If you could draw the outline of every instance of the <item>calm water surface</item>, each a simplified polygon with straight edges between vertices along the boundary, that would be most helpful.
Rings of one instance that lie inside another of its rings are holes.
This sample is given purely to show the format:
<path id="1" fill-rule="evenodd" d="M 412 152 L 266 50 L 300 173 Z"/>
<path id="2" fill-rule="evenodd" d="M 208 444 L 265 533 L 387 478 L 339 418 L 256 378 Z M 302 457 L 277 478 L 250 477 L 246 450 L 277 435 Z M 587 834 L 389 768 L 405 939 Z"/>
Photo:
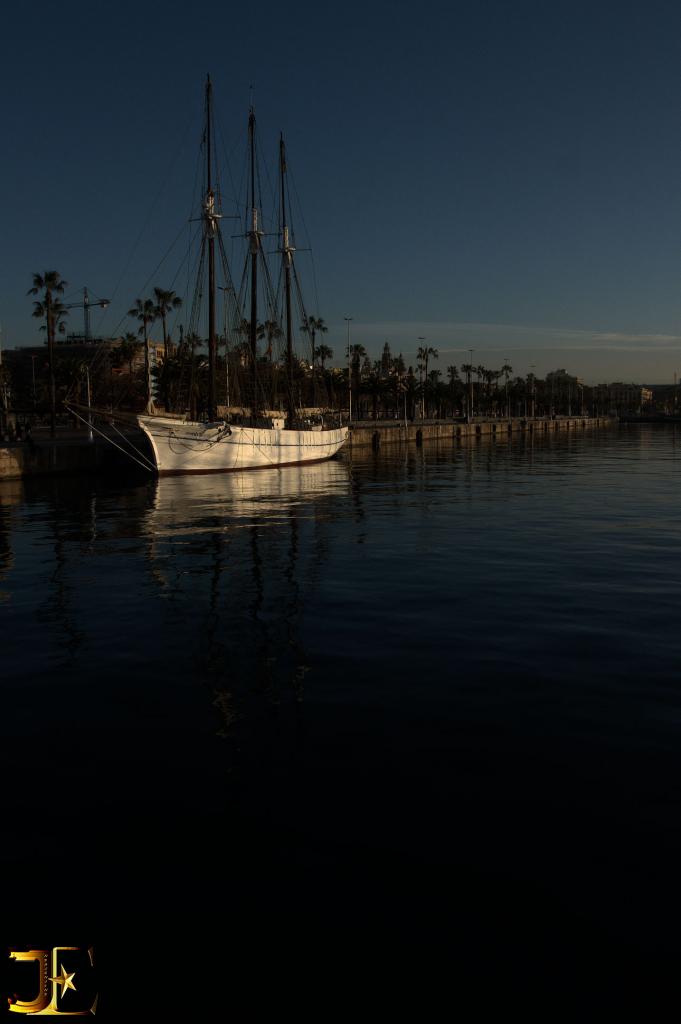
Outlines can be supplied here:
<path id="1" fill-rule="evenodd" d="M 232 957 L 271 963 L 292 950 L 329 949 L 342 933 L 349 973 L 362 972 L 373 941 L 409 956 L 431 944 L 441 959 L 473 969 L 505 958 L 521 974 L 560 972 L 568 960 L 602 975 L 606 956 L 618 965 L 659 964 L 678 950 L 679 730 L 681 715 L 681 436 L 671 429 L 643 427 L 557 437 L 367 453 L 312 467 L 229 477 L 46 481 L 0 485 L 1 716 L 6 917 L 17 935 L 30 917 L 48 927 L 66 920 L 106 944 L 122 921 L 159 939 L 200 942 L 205 922 L 217 923 Z"/>

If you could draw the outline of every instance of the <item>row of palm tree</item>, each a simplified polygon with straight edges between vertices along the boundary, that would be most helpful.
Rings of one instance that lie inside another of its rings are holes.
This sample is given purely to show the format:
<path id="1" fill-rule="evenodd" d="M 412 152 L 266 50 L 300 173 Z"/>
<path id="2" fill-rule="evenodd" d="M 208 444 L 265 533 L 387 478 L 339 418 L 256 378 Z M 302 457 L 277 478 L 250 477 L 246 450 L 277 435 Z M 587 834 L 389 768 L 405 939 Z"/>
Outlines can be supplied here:
<path id="1" fill-rule="evenodd" d="M 354 395 L 355 416 L 370 415 L 374 418 L 405 415 L 413 419 L 420 404 L 420 416 L 507 415 L 556 409 L 556 397 L 552 392 L 549 405 L 544 386 L 533 376 L 511 378 L 514 370 L 506 361 L 498 371 L 470 363 L 447 366 L 447 384 L 443 383 L 441 370 L 430 368 L 439 357 L 438 349 L 424 344 L 418 347 L 416 363 L 418 379 L 412 367 L 406 368 L 402 354 L 394 358 L 387 341 L 380 359 L 372 361 L 361 343 L 349 346 L 349 368 L 327 370 L 326 364 L 334 352 L 326 343 L 316 344 L 317 337 L 328 332 L 324 319 L 317 316 L 307 316 L 300 329 L 310 338 L 310 359 L 295 363 L 293 387 L 300 405 L 344 407 L 350 387 Z M 171 290 L 154 287 L 153 298 L 138 298 L 127 314 L 139 323 L 137 333 L 127 332 L 111 352 L 110 369 L 128 368 L 130 402 L 140 388 L 148 409 L 152 396 L 152 373 L 149 348 L 151 324 L 162 322 L 164 359 L 155 371 L 159 394 L 166 408 L 180 398 L 180 381 L 188 372 L 191 403 L 200 406 L 206 386 L 207 370 L 205 357 L 199 351 L 206 343 L 196 335 L 181 336 L 179 348 L 172 347 L 167 322 L 169 314 L 181 308 L 183 300 Z M 61 300 L 67 283 L 56 270 L 35 273 L 29 295 L 40 296 L 34 303 L 33 316 L 45 320 L 48 350 L 50 425 L 54 434 L 56 402 L 56 383 L 54 348 L 56 331 L 63 330 L 68 311 Z M 227 401 L 231 393 L 237 400 L 245 398 L 244 384 L 238 382 L 249 365 L 249 323 L 243 320 L 236 332 L 243 340 L 229 347 L 226 338 L 218 339 L 225 352 L 219 368 Z M 268 344 L 258 368 L 263 390 L 272 404 L 279 400 L 283 382 L 281 365 L 274 359 L 273 342 L 283 335 L 279 323 L 269 319 L 257 326 L 257 337 Z M 135 368 L 141 344 L 144 348 L 144 380 L 140 382 Z M 109 372 L 110 398 L 115 397 Z"/>
<path id="2" fill-rule="evenodd" d="M 406 369 L 401 355 L 393 359 L 387 341 L 381 359 L 373 361 L 369 359 L 363 346 L 354 344 L 350 349 L 351 383 L 356 405 L 356 416 L 369 412 L 373 418 L 398 415 L 396 404 L 399 395 L 402 405 L 401 414 L 413 419 L 419 405 L 421 419 L 430 416 L 458 416 L 478 414 L 495 415 L 510 415 L 518 410 L 523 411 L 538 395 L 538 385 L 533 375 L 512 380 L 513 367 L 506 361 L 498 371 L 470 363 L 447 366 L 448 384 L 441 383 L 441 370 L 431 369 L 432 361 L 439 359 L 439 350 L 425 344 L 418 347 L 416 362 L 417 377 L 412 366 Z"/>
<path id="3" fill-rule="evenodd" d="M 203 409 L 207 384 L 207 361 L 203 350 L 207 341 L 194 334 L 184 334 L 181 326 L 179 345 L 170 346 L 164 324 L 164 357 L 161 364 L 152 368 L 148 357 L 150 341 L 150 327 L 158 319 L 163 320 L 163 307 L 180 308 L 173 293 L 161 293 L 155 288 L 157 301 L 138 299 L 129 312 L 140 324 L 137 334 L 127 333 L 112 354 L 114 366 L 119 369 L 126 365 L 131 383 L 129 397 L 131 401 L 141 389 L 148 398 L 152 391 L 152 378 L 156 378 L 157 392 L 166 408 L 189 408 L 195 411 Z M 218 352 L 216 371 L 217 390 L 226 404 L 248 404 L 246 397 L 250 387 L 251 350 L 250 345 L 250 321 L 243 319 L 235 330 L 237 341 L 230 344 L 224 334 L 216 339 Z M 276 320 L 267 320 L 257 324 L 256 333 L 258 340 L 266 342 L 266 348 L 258 363 L 258 374 L 263 400 L 276 407 L 284 387 L 284 371 L 274 352 L 274 342 L 284 334 L 280 325 Z M 311 364 L 307 359 L 296 362 L 294 366 L 295 390 L 299 404 L 317 404 L 318 376 L 323 383 L 326 378 L 326 363 L 333 355 L 333 350 L 326 344 L 311 344 Z M 317 334 L 328 330 L 322 317 L 308 317 L 301 329 L 315 342 Z M 141 343 L 145 351 L 144 384 L 142 389 L 135 366 Z"/>
<path id="4" fill-rule="evenodd" d="M 143 337 L 145 366 L 145 384 L 146 406 L 149 411 L 151 399 L 151 365 L 149 347 L 149 329 L 152 324 L 160 319 L 162 324 L 163 336 L 164 356 L 163 367 L 168 368 L 170 353 L 170 339 L 167 327 L 167 320 L 168 314 L 182 307 L 182 299 L 173 291 L 154 286 L 154 299 L 148 298 L 143 299 L 137 298 L 133 307 L 129 310 L 127 315 L 139 321 L 138 335 Z M 161 395 L 164 405 L 168 404 L 169 383 L 166 373 L 162 373 L 160 384 Z"/>
<path id="5" fill-rule="evenodd" d="M 191 379 L 196 375 L 199 379 L 205 367 L 199 358 L 199 365 L 195 367 L 196 351 L 204 344 L 198 336 L 188 336 L 180 346 L 179 359 L 172 351 L 167 321 L 170 313 L 182 308 L 182 299 L 172 290 L 155 286 L 152 297 L 138 298 L 126 314 L 138 322 L 137 333 L 127 332 L 121 339 L 111 358 L 111 367 L 116 370 L 126 364 L 131 383 L 135 376 L 135 365 L 141 343 L 144 353 L 144 375 L 143 388 L 145 405 L 149 410 L 152 393 L 152 372 L 150 354 L 150 329 L 154 323 L 160 321 L 162 325 L 164 354 L 163 362 L 157 373 L 158 392 L 164 405 L 168 407 L 173 387 L 177 388 L 177 379 L 186 368 L 184 364 L 189 361 Z M 40 296 L 34 303 L 33 316 L 46 320 L 43 329 L 47 331 L 51 433 L 54 437 L 56 418 L 55 336 L 58 330 L 64 331 L 64 320 L 68 312 L 61 299 L 68 284 L 56 270 L 33 274 L 33 284 L 28 294 Z M 326 344 L 316 344 L 317 336 L 327 333 L 328 329 L 323 317 L 307 316 L 301 330 L 310 336 L 311 350 L 310 374 L 311 384 L 309 400 L 316 405 L 316 379 L 315 368 L 318 360 L 322 379 L 325 375 L 326 361 L 333 357 L 333 350 Z M 267 320 L 257 326 L 257 338 L 267 342 L 265 360 L 273 361 L 273 342 L 282 336 L 281 326 L 275 320 Z M 232 358 L 244 365 L 246 358 L 247 338 L 250 332 L 250 324 L 244 320 L 238 330 L 244 340 L 241 346 L 235 346 Z M 305 391 L 299 384 L 299 393 Z"/>
<path id="6" fill-rule="evenodd" d="M 493 417 L 528 416 L 548 416 L 556 414 L 572 414 L 594 404 L 593 391 L 575 380 L 561 384 L 548 380 L 539 380 L 532 372 L 525 377 L 513 376 L 513 367 L 506 362 L 499 371 L 469 364 L 447 366 L 447 380 L 443 382 L 441 370 L 428 368 L 426 373 L 426 353 L 422 353 L 417 364 L 418 376 L 411 365 L 406 371 L 395 359 L 389 366 L 383 359 L 371 361 L 367 356 L 359 366 L 356 360 L 353 364 L 355 375 L 352 381 L 354 418 L 417 418 L 417 411 L 420 418 L 445 418 L 477 415 Z M 347 370 L 337 370 L 337 375 L 347 383 Z M 427 359 L 437 358 L 431 351 Z"/>
<path id="7" fill-rule="evenodd" d="M 353 399 L 353 418 L 445 418 L 475 415 L 499 417 L 573 411 L 584 404 L 584 389 L 552 389 L 550 385 L 533 377 L 513 377 L 509 363 L 500 371 L 466 365 L 448 365 L 446 380 L 439 369 L 412 367 L 406 367 L 402 355 L 389 359 L 370 360 L 363 345 L 353 345 L 351 349 L 351 375 Z M 321 364 L 324 354 L 316 347 L 314 385 L 309 359 L 301 359 L 294 362 L 291 382 L 283 363 L 264 354 L 258 362 L 258 377 L 262 400 L 269 408 L 279 408 L 288 388 L 292 388 L 296 405 L 332 408 L 340 412 L 348 407 L 348 367 L 329 369 Z M 207 362 L 204 340 L 195 335 L 184 335 L 176 352 L 172 352 L 166 367 L 162 364 L 152 370 L 159 388 L 165 373 L 174 409 L 191 409 L 194 414 L 205 409 L 207 398 Z M 219 344 L 217 368 L 217 388 L 221 404 L 248 405 L 251 384 L 249 342 L 241 342 L 227 350 L 223 338 Z M 113 369 L 127 367 L 125 378 L 119 378 L 118 396 L 125 402 L 135 402 L 144 392 L 142 373 L 135 367 L 141 344 L 135 334 L 127 333 L 110 353 Z M 98 385 L 105 390 L 112 385 L 102 376 Z"/>
<path id="8" fill-rule="evenodd" d="M 317 349 L 315 343 L 317 333 L 323 334 L 328 332 L 328 328 L 325 323 L 324 319 L 320 317 L 308 316 L 301 327 L 302 331 L 308 334 L 310 338 L 311 348 L 310 370 L 311 376 L 311 398 L 312 406 L 316 408 L 317 402 L 315 372 L 316 355 Z"/>

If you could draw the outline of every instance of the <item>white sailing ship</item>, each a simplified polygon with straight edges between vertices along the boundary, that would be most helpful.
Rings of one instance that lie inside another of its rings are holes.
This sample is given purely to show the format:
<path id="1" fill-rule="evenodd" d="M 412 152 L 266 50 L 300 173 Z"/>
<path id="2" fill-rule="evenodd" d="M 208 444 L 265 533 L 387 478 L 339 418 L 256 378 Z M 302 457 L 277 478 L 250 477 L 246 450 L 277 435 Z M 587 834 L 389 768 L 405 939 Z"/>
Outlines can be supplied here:
<path id="1" fill-rule="evenodd" d="M 177 418 L 144 415 L 137 418 L 138 423 L 148 438 L 152 452 L 156 471 L 160 474 L 203 473 L 286 466 L 329 459 L 337 453 L 347 439 L 347 428 L 325 429 L 321 426 L 310 429 L 298 429 L 286 426 L 283 419 L 272 418 L 272 426 L 256 427 L 229 424 L 225 421 L 209 422 L 182 421 Z"/>
<path id="2" fill-rule="evenodd" d="M 204 136 L 206 151 L 205 191 L 202 204 L 202 267 L 206 255 L 208 284 L 208 353 L 209 387 L 207 417 L 203 421 L 185 416 L 153 414 L 149 403 L 147 413 L 137 417 L 137 422 L 149 441 L 155 470 L 158 474 L 207 473 L 285 466 L 325 460 L 335 455 L 348 438 L 347 427 L 303 420 L 296 410 L 293 395 L 294 361 L 292 339 L 293 332 L 291 298 L 294 248 L 290 243 L 286 199 L 286 160 L 283 137 L 280 142 L 281 253 L 284 300 L 284 323 L 286 343 L 285 378 L 288 382 L 285 412 L 276 416 L 263 409 L 258 390 L 258 266 L 263 257 L 256 194 L 255 152 L 255 119 L 252 109 L 249 119 L 250 177 L 250 224 L 246 236 L 249 244 L 250 284 L 250 321 L 241 321 L 248 324 L 249 346 L 247 373 L 250 377 L 249 408 L 234 422 L 219 418 L 216 391 L 217 334 L 216 329 L 216 239 L 224 256 L 212 172 L 211 134 L 212 124 L 212 86 L 209 78 L 206 84 L 206 122 Z"/>

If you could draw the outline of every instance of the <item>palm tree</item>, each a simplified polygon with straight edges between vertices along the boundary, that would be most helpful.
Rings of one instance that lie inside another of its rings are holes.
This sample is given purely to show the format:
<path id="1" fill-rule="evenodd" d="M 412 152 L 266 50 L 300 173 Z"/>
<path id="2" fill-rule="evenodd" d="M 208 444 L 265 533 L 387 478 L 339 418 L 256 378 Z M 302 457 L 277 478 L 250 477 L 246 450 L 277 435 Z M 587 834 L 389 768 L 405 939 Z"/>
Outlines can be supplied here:
<path id="1" fill-rule="evenodd" d="M 492 386 L 496 379 L 496 372 L 492 370 L 484 369 L 482 376 L 485 385 L 485 389 L 487 397 L 487 407 L 488 415 L 491 415 L 492 411 Z"/>
<path id="2" fill-rule="evenodd" d="M 53 336 L 56 341 L 56 333 L 64 333 L 65 329 L 65 318 L 69 315 L 67 307 L 62 304 L 59 300 L 53 299 L 52 302 L 53 324 Z M 39 329 L 42 332 L 46 332 L 47 329 L 46 324 L 42 324 Z M 34 316 L 40 316 L 38 312 L 34 311 Z M 44 305 L 41 303 L 34 303 L 35 306 Z"/>
<path id="3" fill-rule="evenodd" d="M 326 360 L 333 357 L 333 350 L 325 344 L 322 344 L 315 348 L 315 355 L 320 361 L 322 372 L 324 372 Z"/>
<path id="4" fill-rule="evenodd" d="M 356 399 L 357 407 L 359 410 L 359 400 L 361 373 L 361 359 L 366 357 L 366 350 L 362 344 L 352 344 L 349 349 L 348 356 L 351 366 L 351 390 L 355 393 Z"/>
<path id="5" fill-rule="evenodd" d="M 416 398 L 418 392 L 415 375 L 411 366 L 409 366 L 405 377 L 404 384 L 405 403 L 407 408 L 407 415 L 409 420 L 413 421 L 415 417 Z"/>
<path id="6" fill-rule="evenodd" d="M 468 417 L 472 417 L 473 413 L 473 388 L 472 375 L 474 368 L 472 363 L 461 364 L 461 372 L 466 375 L 466 386 L 467 396 L 466 400 L 467 414 Z"/>
<path id="7" fill-rule="evenodd" d="M 316 405 L 315 384 L 315 340 L 317 331 L 321 334 L 329 332 L 323 318 L 317 318 L 311 315 L 306 317 L 301 329 L 310 335 L 311 343 L 311 361 L 310 365 L 312 378 L 312 405 Z"/>
<path id="8" fill-rule="evenodd" d="M 328 329 L 323 318 L 317 318 L 311 315 L 306 317 L 305 321 L 301 328 L 301 330 L 310 335 L 311 343 L 312 363 L 314 363 L 316 333 L 327 333 Z"/>
<path id="9" fill-rule="evenodd" d="M 320 370 L 319 374 L 322 382 L 322 388 L 324 392 L 323 401 L 328 401 L 329 397 L 328 386 L 329 388 L 330 377 L 325 367 L 326 360 L 332 358 L 333 354 L 333 350 L 325 344 L 321 344 L 315 348 L 315 357 L 320 361 Z"/>
<path id="10" fill-rule="evenodd" d="M 447 373 L 449 380 L 449 387 L 452 411 L 452 415 L 455 415 L 455 411 L 457 407 L 457 402 L 456 402 L 458 387 L 461 382 L 458 370 L 455 364 L 447 367 Z"/>
<path id="11" fill-rule="evenodd" d="M 507 360 L 505 362 L 501 369 L 501 373 L 505 379 L 506 410 L 506 414 L 507 418 L 510 418 L 509 389 L 509 377 L 514 372 Z"/>
<path id="12" fill-rule="evenodd" d="M 152 300 L 148 298 L 144 300 L 137 298 L 135 302 L 135 306 L 129 310 L 127 315 L 138 320 L 141 325 L 137 333 L 143 337 L 145 353 L 145 406 L 147 412 L 151 412 L 151 380 L 148 329 L 149 325 L 153 323 L 157 317 L 157 309 Z"/>
<path id="13" fill-rule="evenodd" d="M 272 360 L 274 340 L 283 336 L 283 329 L 278 321 L 268 319 L 262 323 L 258 323 L 256 327 L 256 338 L 260 340 L 267 339 L 267 346 L 264 358 L 270 362 L 266 372 L 269 378 L 269 399 L 273 408 L 277 405 L 278 366 L 274 365 Z M 246 345 L 250 353 L 250 344 L 247 340 Z M 248 327 L 250 334 L 250 323 Z"/>
<path id="14" fill-rule="evenodd" d="M 531 371 L 527 376 L 526 380 L 527 382 L 527 394 L 529 394 L 530 400 L 530 417 L 534 419 L 535 417 L 535 406 L 536 384 L 536 375 Z"/>
<path id="15" fill-rule="evenodd" d="M 421 402 L 421 419 L 425 419 L 425 400 L 424 383 L 425 349 L 419 345 L 417 352 L 417 365 L 419 372 L 419 387 Z"/>
<path id="16" fill-rule="evenodd" d="M 117 401 L 120 402 L 121 398 L 133 393 L 135 381 L 134 362 L 140 347 L 140 342 L 135 334 L 129 332 L 119 339 L 117 347 L 111 351 L 110 360 L 110 369 L 120 369 L 126 364 L 128 369 L 128 378 L 127 385 L 123 390 L 123 395 L 119 394 Z M 110 381 L 112 408 L 114 403 L 113 376 Z"/>
<path id="17" fill-rule="evenodd" d="M 373 366 L 367 378 L 366 389 L 372 400 L 372 417 L 375 422 L 378 418 L 378 405 L 385 391 L 385 384 L 381 376 L 381 363 L 379 359 Z"/>
<path id="18" fill-rule="evenodd" d="M 350 354 L 352 363 L 359 369 L 361 360 L 366 359 L 367 355 L 365 347 L 360 344 L 354 344 L 350 346 Z"/>
<path id="19" fill-rule="evenodd" d="M 127 332 L 121 341 L 120 349 L 122 359 L 127 362 L 130 376 L 132 377 L 133 373 L 133 364 L 140 347 L 140 343 L 136 335 L 131 332 Z"/>
<path id="20" fill-rule="evenodd" d="M 429 358 L 437 359 L 439 358 L 439 354 L 438 350 L 432 347 L 426 347 L 423 349 L 425 364 L 425 376 L 428 380 L 428 370 Z"/>
<path id="21" fill-rule="evenodd" d="M 155 312 L 156 318 L 160 318 L 162 322 L 164 349 L 164 360 L 167 361 L 169 354 L 169 339 L 166 324 L 166 318 L 169 313 L 182 307 L 182 300 L 173 290 L 164 290 L 155 286 L 154 293 L 156 299 Z"/>
<path id="22" fill-rule="evenodd" d="M 50 436 L 55 437 L 56 415 L 56 389 L 54 359 L 54 342 L 55 331 L 60 321 L 68 315 L 66 309 L 56 296 L 63 294 L 67 283 L 61 277 L 58 271 L 47 271 L 42 275 L 38 273 L 33 273 L 33 285 L 26 294 L 31 295 L 37 295 L 42 292 L 42 299 L 34 302 L 33 316 L 40 319 L 45 318 L 45 327 L 47 334 L 50 386 Z"/>
<path id="23" fill-rule="evenodd" d="M 189 332 L 185 337 L 186 346 L 189 352 L 190 367 L 188 405 L 191 419 L 197 419 L 197 412 L 200 396 L 200 381 L 197 372 L 201 368 L 197 365 L 196 354 L 196 349 L 202 347 L 204 343 L 200 336 L 195 332 Z"/>
<path id="24" fill-rule="evenodd" d="M 428 381 L 428 364 L 431 357 L 435 359 L 439 358 L 439 352 L 435 348 L 427 346 L 420 346 L 417 353 L 417 360 L 421 371 L 422 391 L 422 418 L 425 418 L 424 394 L 423 381 Z"/>
<path id="25" fill-rule="evenodd" d="M 442 400 L 440 380 L 442 375 L 441 371 L 437 369 L 429 370 L 428 377 L 424 379 L 424 384 L 427 400 L 427 408 L 429 415 L 433 415 L 433 408 L 434 406 L 436 418 L 441 418 L 442 407 Z"/>
<path id="26" fill-rule="evenodd" d="M 273 320 L 268 320 L 263 323 L 258 324 L 256 330 L 256 335 L 259 340 L 266 339 L 268 343 L 266 354 L 267 358 L 271 361 L 272 357 L 272 341 L 283 336 L 283 331 L 279 323 Z M 250 323 L 247 328 L 250 332 Z"/>
<path id="27" fill-rule="evenodd" d="M 478 413 L 482 415 L 483 409 L 483 401 L 484 393 L 482 383 L 486 371 L 484 366 L 481 364 L 473 368 L 473 369 L 477 377 L 477 399 Z"/>
<path id="28" fill-rule="evenodd" d="M 168 385 L 169 341 L 166 323 L 167 314 L 182 307 L 182 299 L 173 291 L 154 287 L 154 293 L 156 301 L 155 310 L 155 316 L 162 321 L 164 351 L 163 367 L 161 374 L 161 384 L 164 407 L 168 408 Z"/>
<path id="29" fill-rule="evenodd" d="M 242 318 L 235 329 L 235 333 L 240 336 L 242 340 L 236 347 L 242 368 L 251 365 L 251 371 L 254 372 L 253 361 L 253 355 L 251 347 L 250 334 L 250 319 Z M 256 339 L 257 337 L 257 325 L 256 327 Z"/>

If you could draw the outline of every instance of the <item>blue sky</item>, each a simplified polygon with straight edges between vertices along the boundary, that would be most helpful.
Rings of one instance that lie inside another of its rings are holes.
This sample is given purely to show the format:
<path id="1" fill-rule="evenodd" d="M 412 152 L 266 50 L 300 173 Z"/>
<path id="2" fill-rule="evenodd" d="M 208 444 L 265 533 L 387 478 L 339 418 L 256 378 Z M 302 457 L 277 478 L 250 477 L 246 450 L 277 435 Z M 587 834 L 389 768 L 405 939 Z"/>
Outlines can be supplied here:
<path id="1" fill-rule="evenodd" d="M 440 367 L 465 361 L 464 349 L 475 347 L 477 360 L 491 366 L 508 356 L 519 373 L 563 366 L 589 379 L 671 380 L 681 363 L 681 9 L 673 3 L 482 3 L 459 4 L 347 3 L 341 8 L 309 3 L 199 6 L 175 3 L 37 4 L 4 11 L 0 101 L 4 144 L 0 172 L 2 238 L 0 312 L 5 347 L 39 340 L 26 291 L 33 271 L 56 267 L 72 286 L 115 298 L 100 328 L 113 331 L 189 215 L 205 73 L 212 72 L 222 148 L 238 168 L 252 83 L 263 151 L 274 157 L 279 129 L 286 133 L 292 168 L 314 253 L 317 294 L 308 304 L 331 325 L 327 340 L 340 356 L 345 336 L 344 315 L 353 315 L 352 338 L 377 353 L 386 338 L 411 360 L 421 335 L 441 350 Z M 168 284 L 169 262 L 151 283 Z"/>

